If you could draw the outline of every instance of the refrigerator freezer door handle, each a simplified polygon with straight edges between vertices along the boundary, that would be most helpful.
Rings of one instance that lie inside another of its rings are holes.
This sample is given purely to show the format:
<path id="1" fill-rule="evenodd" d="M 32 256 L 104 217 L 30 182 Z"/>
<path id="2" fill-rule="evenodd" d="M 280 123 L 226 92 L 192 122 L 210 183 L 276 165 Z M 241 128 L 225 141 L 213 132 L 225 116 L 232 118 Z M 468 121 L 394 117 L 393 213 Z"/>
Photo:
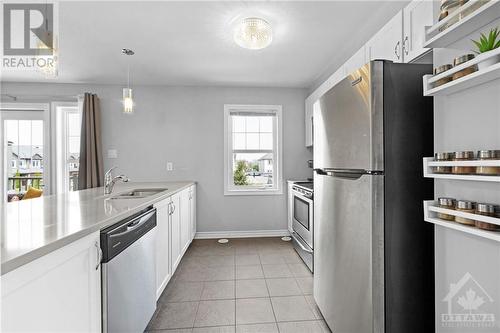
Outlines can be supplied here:
<path id="1" fill-rule="evenodd" d="M 365 174 L 368 175 L 384 175 L 383 171 L 376 171 L 357 169 L 334 169 L 327 168 L 323 169 L 314 169 L 315 172 L 319 175 L 331 176 L 345 178 L 358 178 Z"/>
<path id="2" fill-rule="evenodd" d="M 323 169 L 314 169 L 315 172 L 319 175 L 327 175 L 327 172 Z"/>

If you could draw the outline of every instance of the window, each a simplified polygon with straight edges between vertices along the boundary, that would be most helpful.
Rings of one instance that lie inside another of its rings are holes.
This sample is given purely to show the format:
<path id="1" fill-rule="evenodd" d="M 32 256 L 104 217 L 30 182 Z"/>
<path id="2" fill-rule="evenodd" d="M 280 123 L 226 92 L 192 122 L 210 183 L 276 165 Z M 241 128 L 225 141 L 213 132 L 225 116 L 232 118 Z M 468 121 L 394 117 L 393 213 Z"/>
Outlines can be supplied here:
<path id="1" fill-rule="evenodd" d="M 58 193 L 78 190 L 79 156 L 80 150 L 81 114 L 78 103 L 68 103 L 58 102 L 52 104 L 56 114 L 57 148 L 57 189 Z"/>
<path id="2" fill-rule="evenodd" d="M 50 178 L 48 172 L 43 170 L 43 163 L 49 161 L 48 135 L 49 130 L 48 123 L 48 105 L 31 103 L 3 103 L 0 107 L 0 133 L 0 154 L 2 158 L 0 165 L 0 186 L 1 190 L 0 198 L 3 202 L 21 199 L 30 187 L 43 190 L 43 193 L 48 193 Z"/>
<path id="3" fill-rule="evenodd" d="M 281 194 L 282 190 L 281 131 L 281 106 L 253 105 L 225 105 L 225 195 L 271 194 Z"/>

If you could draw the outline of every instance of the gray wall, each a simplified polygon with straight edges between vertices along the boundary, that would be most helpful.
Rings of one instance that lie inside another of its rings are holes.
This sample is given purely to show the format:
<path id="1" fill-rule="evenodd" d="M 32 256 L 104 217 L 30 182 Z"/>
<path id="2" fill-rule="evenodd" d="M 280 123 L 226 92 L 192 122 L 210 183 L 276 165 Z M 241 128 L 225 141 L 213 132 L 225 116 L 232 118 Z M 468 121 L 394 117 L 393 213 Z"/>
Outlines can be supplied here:
<path id="1" fill-rule="evenodd" d="M 198 182 L 198 232 L 272 230 L 281 230 L 287 228 L 286 187 L 283 195 L 261 196 L 223 196 L 223 189 L 223 131 L 223 104 L 278 104 L 283 106 L 283 147 L 284 153 L 283 170 L 285 179 L 310 177 L 312 174 L 305 161 L 312 158 L 312 153 L 304 147 L 304 102 L 306 89 L 248 88 L 133 86 L 136 105 L 136 114 L 126 115 L 121 112 L 121 100 L 122 86 L 100 85 L 48 84 L 3 83 L 2 93 L 22 96 L 37 95 L 67 95 L 93 92 L 99 94 L 102 110 L 104 159 L 106 168 L 116 165 L 134 181 L 175 180 L 194 180 Z M 112 160 L 107 158 L 107 149 L 118 149 L 118 158 Z M 166 161 L 174 162 L 174 171 L 166 171 Z"/>
<path id="2" fill-rule="evenodd" d="M 436 332 L 445 333 L 483 332 L 487 333 L 500 331 L 500 243 L 495 241 L 437 226 L 435 230 L 436 272 Z M 435 106 L 435 151 L 479 150 L 484 149 L 500 149 L 500 80 L 496 80 L 449 96 L 438 96 L 434 98 Z M 457 303 L 457 297 L 464 296 L 468 289 L 478 292 L 485 302 L 475 313 L 493 313 L 496 317 L 495 327 L 477 327 L 473 329 L 456 324 L 452 327 L 444 327 L 440 315 L 447 312 L 447 304 L 443 300 L 450 290 L 451 284 L 459 281 L 466 273 L 470 273 L 494 301 L 490 302 L 473 283 L 469 282 L 457 295 L 453 300 L 453 313 L 466 313 Z M 490 182 L 458 181 L 436 179 L 435 184 L 436 197 L 446 196 L 462 199 L 500 204 L 500 183 Z M 434 66 L 451 63 L 454 57 L 470 52 L 472 47 L 470 39 L 476 39 L 479 32 L 475 32 L 446 49 L 434 49 Z M 500 24 L 500 19 L 490 25 L 493 27 Z M 489 31 L 489 27 L 485 27 L 480 31 Z"/>

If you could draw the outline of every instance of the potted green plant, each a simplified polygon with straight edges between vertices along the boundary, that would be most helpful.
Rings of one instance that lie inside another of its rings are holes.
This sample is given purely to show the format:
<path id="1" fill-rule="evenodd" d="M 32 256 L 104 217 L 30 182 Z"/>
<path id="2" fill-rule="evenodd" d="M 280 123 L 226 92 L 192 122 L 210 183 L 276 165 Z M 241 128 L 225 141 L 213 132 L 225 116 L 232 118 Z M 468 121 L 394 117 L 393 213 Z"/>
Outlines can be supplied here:
<path id="1" fill-rule="evenodd" d="M 500 46 L 500 40 L 498 37 L 500 36 L 500 32 L 498 28 L 491 29 L 487 37 L 482 33 L 480 34 L 480 38 L 478 41 L 472 40 L 475 45 L 476 45 L 477 49 L 475 52 L 478 54 L 478 58 L 484 58 L 484 60 L 480 61 L 478 65 L 479 70 L 486 68 L 498 62 L 499 56 L 495 56 L 491 57 L 489 56 L 489 52 L 491 52 Z"/>

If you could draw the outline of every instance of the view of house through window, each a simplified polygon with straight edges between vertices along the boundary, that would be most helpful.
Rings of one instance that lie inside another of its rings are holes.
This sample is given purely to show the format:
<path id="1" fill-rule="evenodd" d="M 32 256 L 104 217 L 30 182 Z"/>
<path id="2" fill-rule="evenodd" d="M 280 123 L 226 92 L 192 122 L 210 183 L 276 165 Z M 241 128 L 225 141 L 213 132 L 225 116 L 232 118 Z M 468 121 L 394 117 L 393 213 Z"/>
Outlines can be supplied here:
<path id="1" fill-rule="evenodd" d="M 57 145 L 57 184 L 58 192 L 74 191 L 78 190 L 79 155 L 80 149 L 81 121 L 81 113 L 76 103 L 55 103 L 55 109 L 57 120 Z"/>
<path id="2" fill-rule="evenodd" d="M 40 190 L 42 195 L 78 190 L 78 179 L 81 121 L 81 112 L 76 102 L 54 102 L 53 115 L 55 119 L 55 126 L 48 126 L 47 117 L 49 113 L 49 104 L 43 105 L 25 103 L 17 105 L 13 103 L 0 111 L 1 127 L 0 145 L 3 153 L 0 168 L 2 176 L 0 184 L 2 188 L 0 198 L 5 201 L 22 200 L 29 188 Z M 48 161 L 53 161 L 48 157 L 49 152 L 55 153 L 55 164 L 50 167 Z M 50 188 L 50 179 L 55 180 L 55 188 Z M 50 149 L 51 142 L 55 144 L 55 149 Z"/>
<path id="3" fill-rule="evenodd" d="M 81 115 L 76 108 L 67 114 L 67 152 L 66 156 L 67 166 L 68 188 L 71 192 L 72 191 L 78 190 L 78 176 L 79 164 L 80 142 L 81 119 Z"/>
<path id="4" fill-rule="evenodd" d="M 228 159 L 227 190 L 271 190 L 275 190 L 279 187 L 278 171 L 276 167 L 279 163 L 277 159 L 278 135 L 278 113 L 272 110 L 246 110 L 243 108 L 239 110 L 233 109 L 227 111 L 227 138 L 228 150 L 227 155 Z"/>
<path id="5" fill-rule="evenodd" d="M 21 199 L 30 187 L 44 191 L 44 120 L 18 119 L 6 119 L 3 121 L 4 131 L 4 155 L 6 159 L 5 168 L 5 183 L 6 196 L 7 201 L 17 200 Z"/>

